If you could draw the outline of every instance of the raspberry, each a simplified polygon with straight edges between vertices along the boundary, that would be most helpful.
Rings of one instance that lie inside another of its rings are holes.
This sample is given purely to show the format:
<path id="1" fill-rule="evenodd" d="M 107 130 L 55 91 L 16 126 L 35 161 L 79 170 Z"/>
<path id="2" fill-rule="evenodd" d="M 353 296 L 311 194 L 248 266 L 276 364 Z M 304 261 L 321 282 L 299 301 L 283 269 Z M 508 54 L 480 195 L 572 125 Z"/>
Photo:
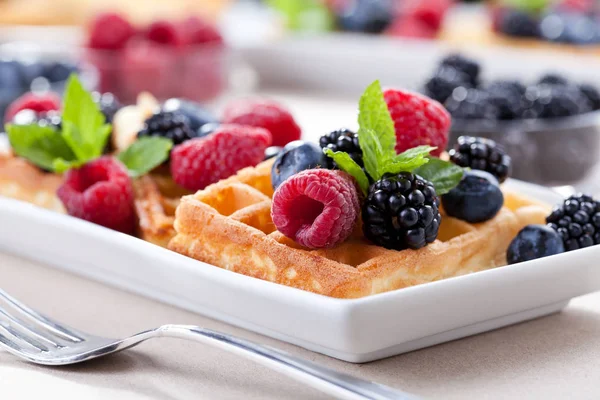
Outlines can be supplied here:
<path id="1" fill-rule="evenodd" d="M 163 20 L 159 20 L 152 23 L 146 30 L 145 35 L 147 39 L 153 42 L 161 45 L 177 47 L 183 43 L 180 33 L 175 25 L 168 21 Z"/>
<path id="2" fill-rule="evenodd" d="M 134 197 L 132 185 L 126 169 L 120 162 L 109 156 L 104 156 L 88 163 L 77 169 L 70 170 L 66 173 L 63 184 L 59 187 L 57 194 L 64 205 L 69 215 L 79 218 L 113 229 L 126 233 L 133 233 L 135 226 L 135 216 L 133 204 Z"/>
<path id="3" fill-rule="evenodd" d="M 266 129 L 229 124 L 222 124 L 214 132 L 207 136 L 189 140 L 174 148 L 171 153 L 171 171 L 174 181 L 189 190 L 200 190 L 213 183 L 232 175 L 242 168 L 256 165 L 264 159 L 264 152 L 271 143 L 271 135 Z"/>
<path id="4" fill-rule="evenodd" d="M 418 38 L 431 39 L 435 37 L 436 33 L 434 29 L 433 29 L 426 23 L 414 17 L 407 16 L 405 17 L 398 18 L 386 29 L 385 33 L 390 36 L 399 37 Z"/>
<path id="5" fill-rule="evenodd" d="M 61 105 L 61 100 L 55 93 L 48 93 L 41 95 L 39 95 L 29 92 L 23 95 L 12 102 L 7 109 L 4 120 L 7 122 L 11 121 L 19 111 L 26 110 L 31 110 L 37 113 L 59 110 Z"/>
<path id="6" fill-rule="evenodd" d="M 313 169 L 303 171 L 291 177 L 280 185 L 274 193 L 271 214 L 273 222 L 279 231 L 304 246 L 310 248 L 317 248 L 332 247 L 346 240 L 352 232 L 356 224 L 360 210 L 359 196 L 356 187 L 352 178 L 344 172 L 321 169 Z"/>
<path id="7" fill-rule="evenodd" d="M 181 29 L 184 43 L 188 45 L 207 44 L 207 43 L 218 44 L 223 44 L 223 38 L 217 29 L 212 25 L 198 17 L 188 17 L 181 25 Z"/>
<path id="8" fill-rule="evenodd" d="M 97 16 L 93 21 L 89 29 L 89 41 L 88 45 L 90 48 L 106 50 L 119 50 L 125 47 L 130 38 L 134 36 L 135 30 L 133 26 L 121 15 L 114 13 L 105 13 Z"/>
<path id="9" fill-rule="evenodd" d="M 272 101 L 255 99 L 257 100 L 244 100 L 233 102 L 225 108 L 223 122 L 264 128 L 271 132 L 274 146 L 284 146 L 291 141 L 300 139 L 301 134 L 301 130 L 288 110 L 281 105 Z"/>
<path id="10" fill-rule="evenodd" d="M 434 32 L 436 32 L 440 30 L 444 17 L 447 11 L 452 5 L 452 0 L 418 0 L 416 1 L 408 2 L 407 11 L 408 16 L 423 23 Z"/>
<path id="11" fill-rule="evenodd" d="M 384 92 L 384 97 L 394 123 L 397 141 L 396 152 L 400 153 L 411 148 L 421 145 L 430 145 L 438 148 L 431 153 L 436 156 L 443 152 L 448 142 L 448 134 L 451 121 L 449 113 L 437 102 L 429 98 L 412 92 L 393 89 L 389 89 Z"/>
<path id="12" fill-rule="evenodd" d="M 151 93 L 158 98 L 169 98 L 168 94 L 172 91 L 172 76 L 176 60 L 175 54 L 167 47 L 151 41 L 145 40 L 133 40 L 128 43 L 122 54 L 121 67 L 121 75 L 119 81 L 121 91 L 120 96 L 125 102 L 134 102 L 140 92 L 147 91 Z"/>

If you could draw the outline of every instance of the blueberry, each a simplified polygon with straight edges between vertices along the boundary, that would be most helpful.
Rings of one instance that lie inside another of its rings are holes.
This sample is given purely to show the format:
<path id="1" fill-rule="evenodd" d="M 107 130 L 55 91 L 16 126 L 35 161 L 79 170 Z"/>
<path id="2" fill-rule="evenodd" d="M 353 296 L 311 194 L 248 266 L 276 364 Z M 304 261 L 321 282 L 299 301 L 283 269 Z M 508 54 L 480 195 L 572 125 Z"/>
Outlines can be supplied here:
<path id="1" fill-rule="evenodd" d="M 338 16 L 338 23 L 341 29 L 347 31 L 370 33 L 380 33 L 389 25 L 393 18 L 394 14 L 394 2 L 390 0 L 353 0 L 346 3 Z"/>
<path id="2" fill-rule="evenodd" d="M 26 90 L 30 90 L 31 85 L 34 80 L 35 79 L 44 75 L 44 65 L 39 62 L 33 62 L 35 63 L 23 64 L 21 65 L 22 81 L 23 88 Z"/>
<path id="3" fill-rule="evenodd" d="M 567 12 L 553 12 L 545 16 L 540 23 L 540 32 L 542 37 L 547 40 L 555 42 L 577 44 L 581 45 L 598 43 L 600 39 L 599 29 L 593 17 L 583 13 Z"/>
<path id="4" fill-rule="evenodd" d="M 501 32 L 511 36 L 524 37 L 535 37 L 539 36 L 538 20 L 535 16 L 527 12 L 520 10 L 509 10 L 502 14 L 499 25 L 499 29 Z"/>
<path id="5" fill-rule="evenodd" d="M 562 239 L 558 233 L 549 227 L 542 225 L 528 225 L 520 231 L 510 244 L 507 253 L 507 260 L 509 264 L 513 264 L 562 253 L 565 249 Z M 589 237 L 585 237 L 582 241 L 584 245 L 588 245 L 587 241 Z"/>
<path id="6" fill-rule="evenodd" d="M 45 65 L 43 75 L 49 82 L 53 83 L 66 81 L 71 74 L 78 71 L 78 69 L 75 65 L 62 62 L 53 62 Z"/>
<path id="7" fill-rule="evenodd" d="M 0 87 L 3 90 L 8 89 L 26 91 L 27 88 L 23 88 L 22 83 L 22 79 L 21 64 L 15 61 L 0 61 Z"/>
<path id="8" fill-rule="evenodd" d="M 210 122 L 212 123 L 207 123 L 201 126 L 197 131 L 198 135 L 196 136 L 200 137 L 203 137 L 208 135 L 214 132 L 220 125 L 220 123 L 216 122 Z"/>
<path id="9" fill-rule="evenodd" d="M 270 146 L 272 147 L 268 147 L 265 151 L 265 155 L 264 160 L 267 160 L 277 156 L 281 151 L 282 149 L 282 147 L 278 146 Z"/>
<path id="10" fill-rule="evenodd" d="M 504 199 L 497 180 L 494 176 L 487 172 L 476 170 L 465 171 L 463 178 L 457 186 L 442 196 L 442 203 L 447 214 L 453 217 L 472 223 L 476 223 L 486 221 L 494 217 L 502 207 Z"/>
<path id="11" fill-rule="evenodd" d="M 293 175 L 301 171 L 314 168 L 325 165 L 325 156 L 322 150 L 318 145 L 311 143 L 298 140 L 287 144 L 276 158 L 272 168 L 271 177 L 273 188 L 275 189 L 284 181 Z"/>
<path id="12" fill-rule="evenodd" d="M 204 125 L 208 123 L 219 123 L 218 119 L 209 111 L 196 102 L 177 98 L 173 98 L 168 100 L 163 104 L 162 109 L 169 112 L 178 111 L 183 114 L 189 119 L 192 130 L 197 131 Z"/>

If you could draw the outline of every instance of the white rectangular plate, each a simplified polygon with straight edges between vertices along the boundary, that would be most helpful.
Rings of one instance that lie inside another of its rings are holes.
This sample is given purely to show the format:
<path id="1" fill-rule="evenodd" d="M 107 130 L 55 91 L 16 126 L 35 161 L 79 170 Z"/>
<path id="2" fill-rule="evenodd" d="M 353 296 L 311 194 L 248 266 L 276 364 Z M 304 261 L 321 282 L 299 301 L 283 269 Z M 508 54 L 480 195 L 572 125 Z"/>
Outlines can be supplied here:
<path id="1" fill-rule="evenodd" d="M 600 271 L 596 260 L 600 259 L 600 245 L 585 249 L 516 265 L 485 271 L 354 300 L 334 299 L 234 273 L 186 257 L 135 238 L 74 218 L 58 214 L 15 200 L 0 198 L 0 250 L 9 252 L 125 289 L 340 359 L 351 362 L 367 362 L 478 333 L 559 311 L 574 297 L 600 289 Z M 512 189 L 550 203 L 558 202 L 561 198 L 547 189 L 513 180 L 509 185 Z"/>

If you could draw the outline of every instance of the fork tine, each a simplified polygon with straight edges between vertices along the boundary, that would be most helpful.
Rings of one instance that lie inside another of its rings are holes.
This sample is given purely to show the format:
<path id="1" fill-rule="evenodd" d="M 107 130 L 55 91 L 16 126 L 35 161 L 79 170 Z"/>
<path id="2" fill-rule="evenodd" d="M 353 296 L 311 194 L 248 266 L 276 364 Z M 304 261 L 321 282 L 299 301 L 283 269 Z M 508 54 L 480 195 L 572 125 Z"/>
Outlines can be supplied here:
<path id="1" fill-rule="evenodd" d="M 64 340 L 75 343 L 86 340 L 79 334 L 74 332 L 73 330 L 55 322 L 31 309 L 18 301 L 0 289 L 0 298 L 7 302 L 10 306 L 24 315 L 37 324 L 41 326 L 58 337 Z"/>
<path id="2" fill-rule="evenodd" d="M 56 348 L 60 348 L 64 347 L 59 343 L 53 340 L 54 335 L 45 334 L 36 330 L 23 321 L 13 316 L 0 307 L 0 325 L 3 319 L 7 321 L 9 326 L 16 330 L 20 331 L 24 336 L 31 338 L 36 342 L 44 342 L 48 345 Z"/>
<path id="3" fill-rule="evenodd" d="M 0 322 L 0 342 L 19 352 L 27 352 L 28 349 L 30 353 L 33 351 L 37 353 L 44 352 L 48 351 L 48 348 L 41 344 L 29 338 L 24 337 L 5 323 Z"/>

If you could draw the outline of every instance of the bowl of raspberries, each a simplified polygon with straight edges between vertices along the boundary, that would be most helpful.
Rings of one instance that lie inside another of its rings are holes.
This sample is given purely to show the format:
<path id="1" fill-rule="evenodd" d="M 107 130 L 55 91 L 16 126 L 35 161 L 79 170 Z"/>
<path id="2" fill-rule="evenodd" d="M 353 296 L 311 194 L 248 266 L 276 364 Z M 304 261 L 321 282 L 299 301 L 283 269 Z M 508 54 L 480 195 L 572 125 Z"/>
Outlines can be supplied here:
<path id="1" fill-rule="evenodd" d="M 114 13 L 103 13 L 96 16 L 89 25 L 87 42 L 84 49 L 84 58 L 99 70 L 99 90 L 113 93 L 125 102 L 132 103 L 140 92 L 147 91 L 160 99 L 183 97 L 196 101 L 206 101 L 214 99 L 223 92 L 228 82 L 229 55 L 223 39 L 217 28 L 207 21 L 195 16 L 182 20 L 157 19 L 150 23 L 142 26 L 137 26 L 120 14 Z"/>
<path id="2" fill-rule="evenodd" d="M 570 185 L 582 181 L 588 176 L 600 159 L 600 92 L 593 84 L 570 79 L 558 73 L 549 73 L 531 81 L 512 79 L 485 80 L 481 78 L 481 66 L 475 61 L 459 54 L 451 54 L 442 59 L 424 85 L 423 90 L 426 95 L 442 103 L 452 116 L 451 143 L 461 136 L 483 137 L 493 140 L 512 157 L 513 177 L 545 185 Z M 465 159 L 474 156 L 470 154 L 464 154 Z"/>

